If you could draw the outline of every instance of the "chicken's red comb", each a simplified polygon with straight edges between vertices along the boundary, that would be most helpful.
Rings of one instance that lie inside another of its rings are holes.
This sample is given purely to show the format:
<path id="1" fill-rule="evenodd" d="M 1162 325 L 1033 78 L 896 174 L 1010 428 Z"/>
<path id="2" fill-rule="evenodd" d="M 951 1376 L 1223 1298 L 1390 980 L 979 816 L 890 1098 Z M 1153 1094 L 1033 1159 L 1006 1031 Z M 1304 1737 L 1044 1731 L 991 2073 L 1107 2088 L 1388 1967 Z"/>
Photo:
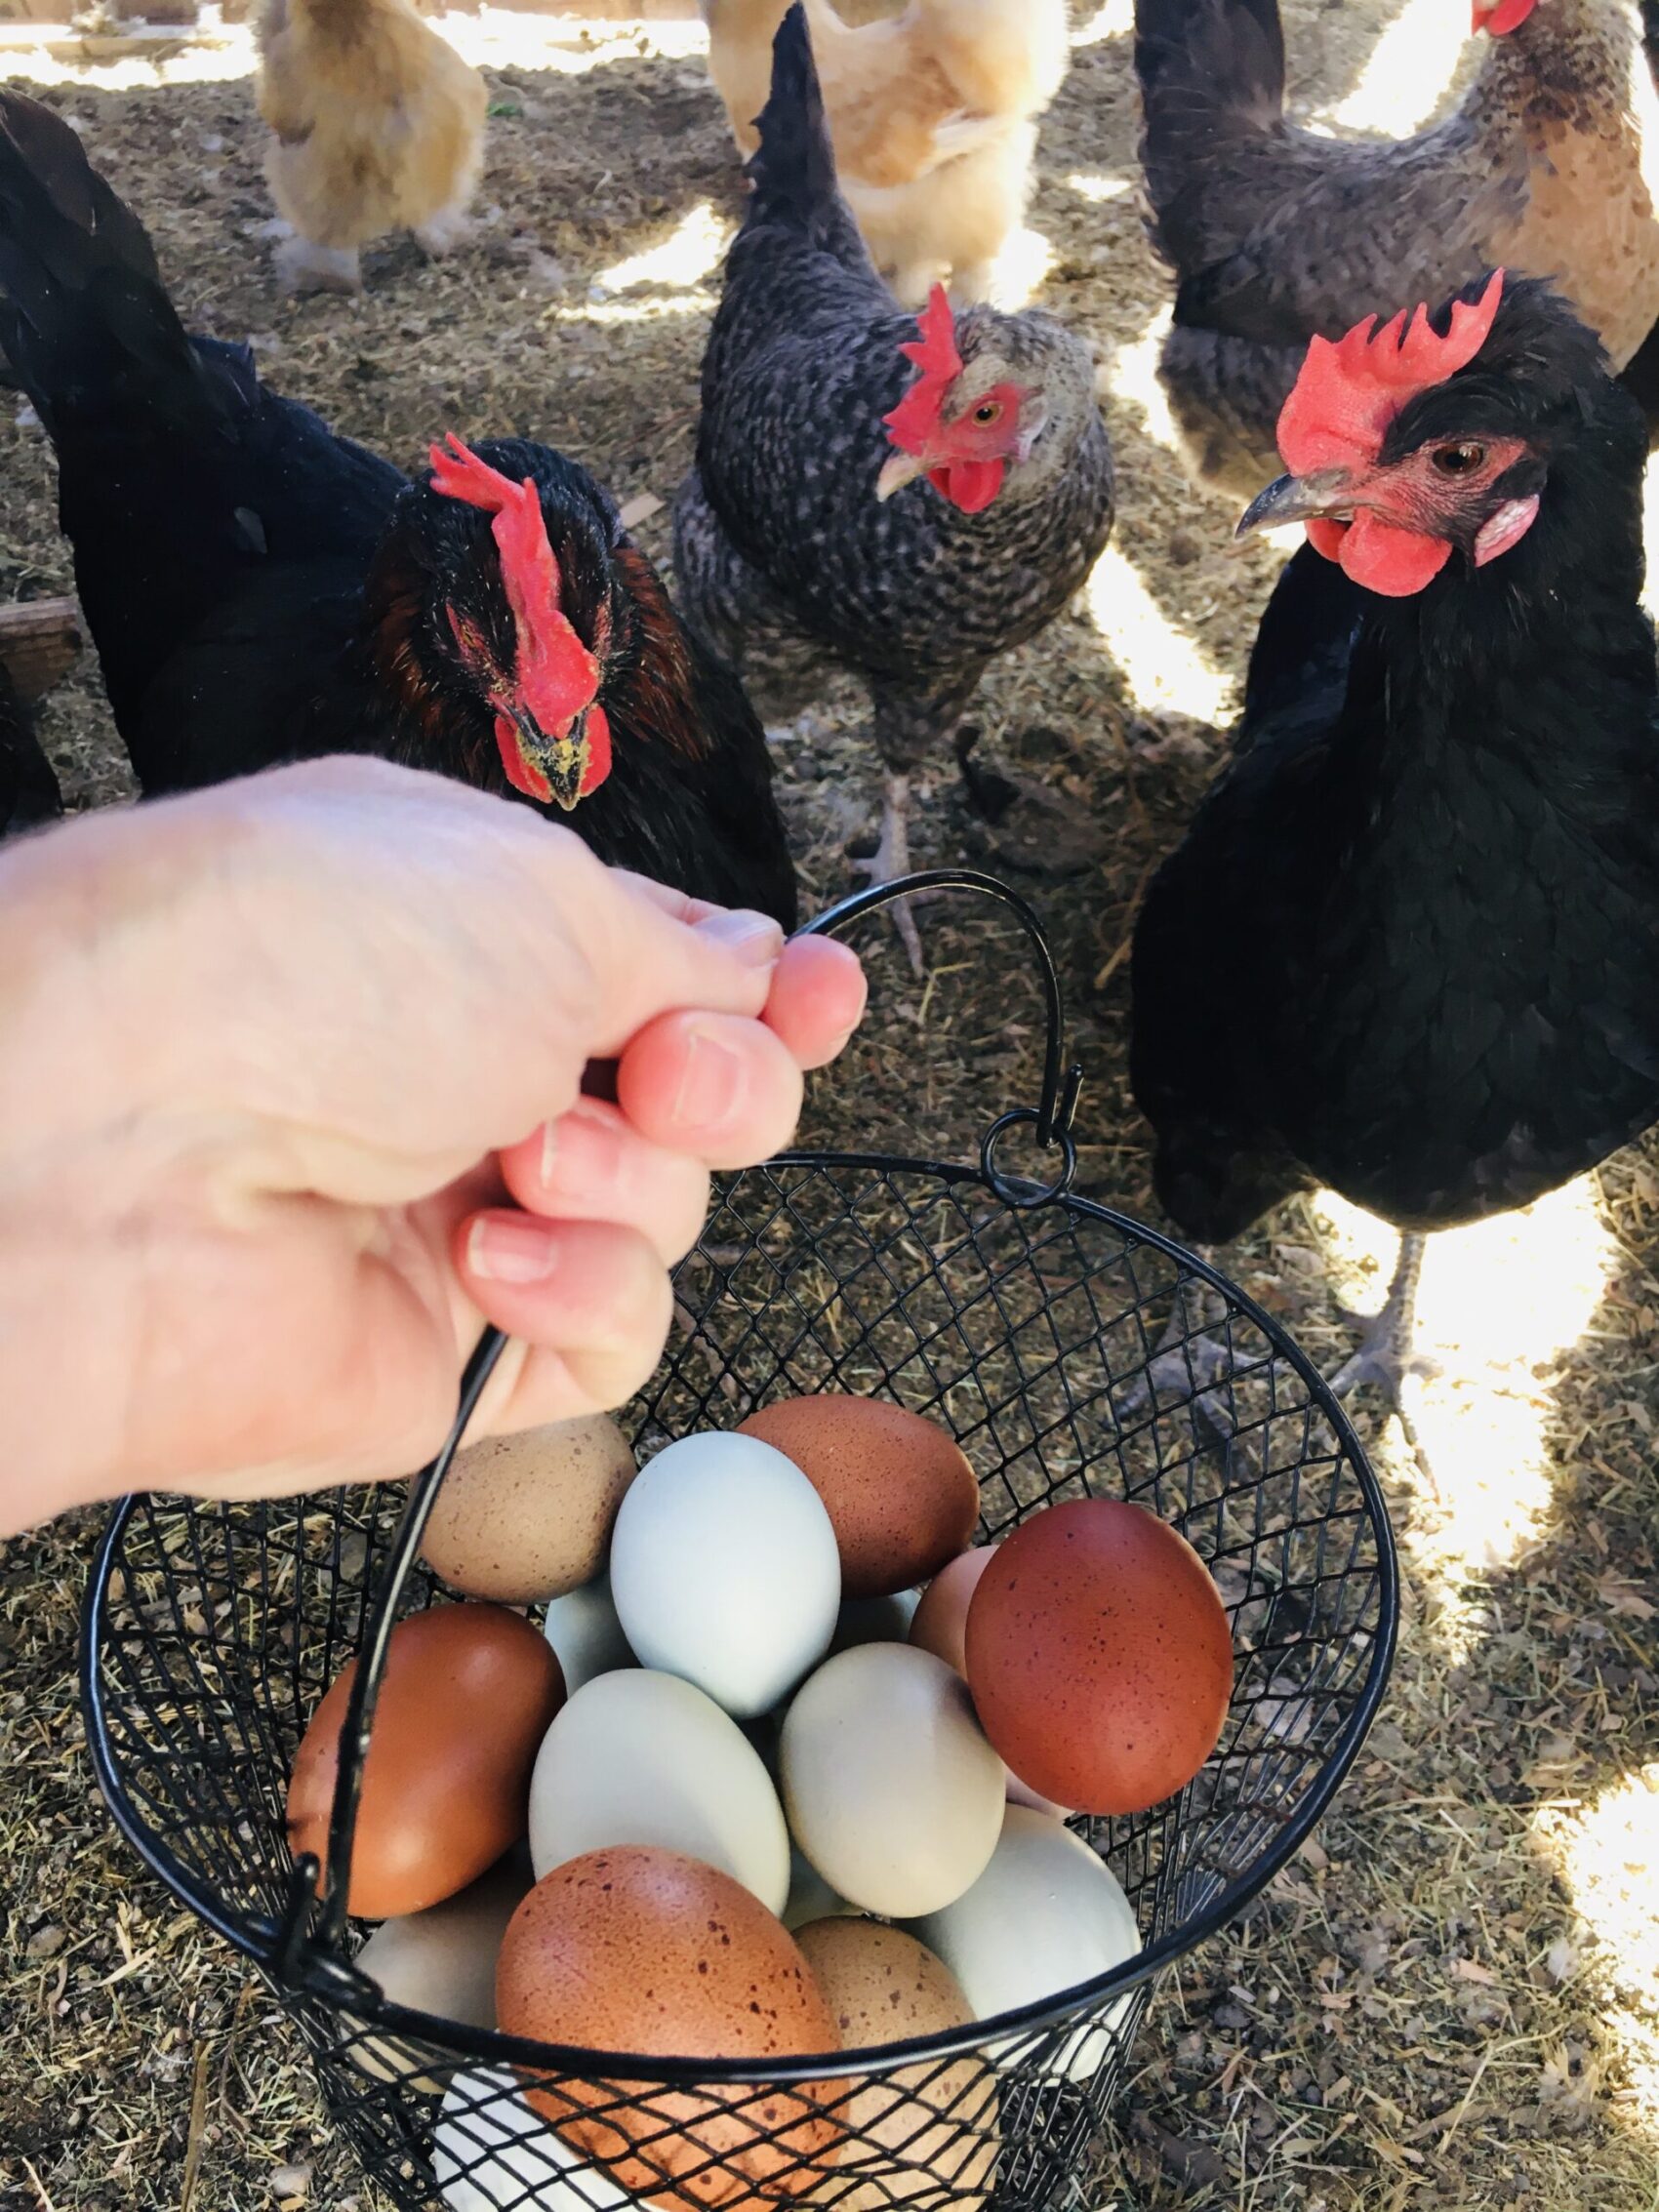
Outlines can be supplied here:
<path id="1" fill-rule="evenodd" d="M 428 450 L 434 490 L 490 513 L 505 586 L 517 633 L 517 681 L 522 700 L 545 734 L 558 733 L 597 697 L 599 666 L 560 608 L 561 577 L 548 539 L 539 492 L 530 478 L 516 484 L 473 454 L 453 431 L 443 447 L 435 444 Z"/>
<path id="2" fill-rule="evenodd" d="M 1489 335 L 1501 303 L 1506 271 L 1496 269 L 1478 302 L 1454 302 L 1447 333 L 1442 338 L 1429 323 L 1427 306 L 1420 305 L 1408 320 L 1404 309 L 1379 331 L 1372 315 L 1335 343 L 1315 336 L 1277 424 L 1277 444 L 1287 468 L 1299 477 L 1328 466 L 1374 463 L 1389 424 L 1411 398 L 1449 379 L 1475 359 Z"/>
<path id="3" fill-rule="evenodd" d="M 964 368 L 955 342 L 952 313 L 944 284 L 936 284 L 926 306 L 917 317 L 920 339 L 902 344 L 899 351 L 917 366 L 921 373 L 896 408 L 883 419 L 891 441 L 902 450 L 913 454 L 924 451 L 931 432 L 936 429 L 945 393 Z"/>

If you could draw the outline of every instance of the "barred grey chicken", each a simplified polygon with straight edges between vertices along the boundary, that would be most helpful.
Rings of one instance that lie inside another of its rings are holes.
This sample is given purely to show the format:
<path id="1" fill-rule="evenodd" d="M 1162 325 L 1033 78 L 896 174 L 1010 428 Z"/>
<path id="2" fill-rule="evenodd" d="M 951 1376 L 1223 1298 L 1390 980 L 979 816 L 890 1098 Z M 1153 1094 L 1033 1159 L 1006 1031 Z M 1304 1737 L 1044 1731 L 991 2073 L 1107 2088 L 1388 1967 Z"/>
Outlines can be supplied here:
<path id="1" fill-rule="evenodd" d="M 1496 265 L 1553 280 L 1622 369 L 1659 319 L 1659 101 L 1643 49 L 1643 0 L 1474 0 L 1474 30 L 1487 33 L 1488 52 L 1457 111 L 1434 127 L 1400 143 L 1347 142 L 1291 128 L 1284 119 L 1285 56 L 1277 0 L 1136 0 L 1136 60 L 1146 119 L 1142 150 L 1155 244 L 1179 282 L 1160 374 L 1191 468 L 1218 488 L 1245 500 L 1276 466 L 1274 428 L 1313 336 L 1337 339 L 1362 316 L 1403 300 L 1439 297 Z"/>
<path id="2" fill-rule="evenodd" d="M 870 871 L 878 881 L 908 867 L 907 807 L 911 774 L 949 740 L 993 657 L 1040 632 L 1081 585 L 1111 534 L 1113 472 L 1088 348 L 1047 314 L 974 307 L 954 316 L 941 289 L 917 321 L 903 313 L 872 266 L 837 186 L 808 35 L 798 4 L 780 26 L 747 218 L 726 261 L 723 295 L 704 362 L 698 458 L 675 502 L 675 568 L 690 623 L 780 704 L 835 663 L 868 683 L 887 780 L 882 835 Z"/>

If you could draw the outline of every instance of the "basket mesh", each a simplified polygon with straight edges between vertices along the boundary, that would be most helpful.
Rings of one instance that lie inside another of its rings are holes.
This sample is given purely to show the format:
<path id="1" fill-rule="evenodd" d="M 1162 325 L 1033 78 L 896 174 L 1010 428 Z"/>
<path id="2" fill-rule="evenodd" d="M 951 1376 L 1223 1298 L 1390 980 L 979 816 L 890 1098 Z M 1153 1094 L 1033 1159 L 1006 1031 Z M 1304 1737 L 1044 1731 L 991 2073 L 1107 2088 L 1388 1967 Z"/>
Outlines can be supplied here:
<path id="1" fill-rule="evenodd" d="M 1293 1850 L 1352 1756 L 1381 1692 L 1393 1635 L 1393 1557 L 1376 1485 L 1324 1388 L 1282 1334 L 1196 1264 L 1124 1221 L 1068 1196 L 1019 1204 L 971 1171 L 830 1157 L 778 1162 L 729 1182 L 677 1283 L 685 1321 L 630 1422 L 644 1454 L 700 1427 L 730 1427 L 768 1397 L 828 1388 L 891 1398 L 950 1428 L 981 1476 L 983 1531 L 994 1538 L 1044 1505 L 1092 1493 L 1141 1501 L 1181 1531 L 1211 1566 L 1233 1623 L 1236 1680 L 1217 1753 L 1178 1800 L 1137 1817 L 1072 1823 L 1113 1868 L 1165 1961 L 1211 1930 Z M 676 2207 L 816 2203 L 853 2212 L 1087 2211 L 1109 2113 L 1147 1993 L 1121 1978 L 1052 2025 L 835 2073 L 775 2068 L 779 2079 L 705 2083 L 664 2062 L 654 2080 L 606 2080 L 600 2062 L 524 2067 L 500 2037 L 421 2032 L 417 2016 L 366 2003 L 359 2017 L 302 1990 L 281 1991 L 313 2051 L 327 2097 L 375 2177 L 400 2206 L 478 2212 L 605 2212 L 630 2189 Z M 354 1647 L 403 1500 L 387 1488 L 263 1505 L 137 1501 L 116 1526 L 92 1595 L 88 1659 L 93 1748 L 116 1812 L 150 1865 L 270 1970 L 291 1875 L 282 1816 L 286 1778 L 307 1716 Z M 437 1593 L 419 1568 L 405 1590 L 411 1609 Z"/>

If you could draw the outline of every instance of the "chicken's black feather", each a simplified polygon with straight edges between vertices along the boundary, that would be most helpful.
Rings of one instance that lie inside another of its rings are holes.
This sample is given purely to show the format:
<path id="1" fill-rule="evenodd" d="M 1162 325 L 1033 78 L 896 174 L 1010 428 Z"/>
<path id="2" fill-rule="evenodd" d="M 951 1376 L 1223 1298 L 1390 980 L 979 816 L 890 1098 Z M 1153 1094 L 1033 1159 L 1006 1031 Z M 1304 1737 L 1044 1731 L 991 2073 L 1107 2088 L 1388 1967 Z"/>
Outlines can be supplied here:
<path id="1" fill-rule="evenodd" d="M 215 782 L 298 757 L 351 750 L 380 752 L 506 793 L 508 787 L 495 733 L 497 702 L 456 657 L 454 613 L 510 656 L 514 636 L 488 515 L 405 475 L 262 383 L 248 350 L 183 333 L 141 224 L 97 174 L 65 123 L 17 93 L 0 93 L 0 336 L 58 450 L 61 523 L 73 547 L 77 585 L 119 728 L 146 795 Z M 735 679 L 687 634 L 602 488 L 578 464 L 544 447 L 509 440 L 473 449 L 514 481 L 535 481 L 559 573 L 560 607 L 588 646 L 605 637 L 599 699 L 611 728 L 612 773 L 563 817 L 601 855 L 716 903 L 759 905 L 792 927 L 796 894 L 762 730 Z"/>
<path id="2" fill-rule="evenodd" d="M 1475 364 L 1407 405 L 1384 441 L 1385 459 L 1444 437 L 1522 436 L 1545 466 L 1539 520 L 1513 550 L 1478 570 L 1461 552 L 1415 597 L 1373 598 L 1309 548 L 1287 566 L 1262 626 L 1234 754 L 1151 888 L 1135 934 L 1133 1083 L 1157 1138 L 1156 1183 L 1164 1206 L 1189 1235 L 1224 1241 L 1292 1190 L 1325 1184 L 1404 1229 L 1433 1229 L 1519 1206 L 1588 1168 L 1659 1117 L 1659 685 L 1652 629 L 1640 606 L 1643 423 L 1581 324 L 1539 285 L 1514 283 Z"/>

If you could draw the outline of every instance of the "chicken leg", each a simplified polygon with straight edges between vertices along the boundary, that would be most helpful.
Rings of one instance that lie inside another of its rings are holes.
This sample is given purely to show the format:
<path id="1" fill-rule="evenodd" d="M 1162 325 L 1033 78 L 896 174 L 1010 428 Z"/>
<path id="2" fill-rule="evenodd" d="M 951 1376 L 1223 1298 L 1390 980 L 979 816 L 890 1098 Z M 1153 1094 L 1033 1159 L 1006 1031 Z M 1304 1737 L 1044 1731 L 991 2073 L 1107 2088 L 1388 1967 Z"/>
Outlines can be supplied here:
<path id="1" fill-rule="evenodd" d="M 882 824 L 875 852 L 868 859 L 854 864 L 872 885 L 888 882 L 910 872 L 908 831 L 910 782 L 908 775 L 890 772 L 884 782 Z M 896 902 L 889 910 L 894 926 L 918 980 L 925 973 L 921 943 L 911 909 L 912 902 L 908 899 Z"/>
<path id="2" fill-rule="evenodd" d="M 1344 1398 L 1365 1384 L 1382 1389 L 1392 1411 L 1397 1415 L 1413 1448 L 1418 1449 L 1412 1424 L 1401 1399 L 1405 1381 L 1437 1373 L 1436 1362 L 1414 1349 L 1416 1305 L 1427 1245 L 1426 1235 L 1414 1233 L 1401 1235 L 1395 1272 L 1383 1307 L 1375 1316 L 1344 1315 L 1364 1332 L 1359 1347 L 1328 1381 L 1333 1393 Z"/>
<path id="3" fill-rule="evenodd" d="M 1411 1233 L 1401 1235 L 1396 1267 L 1384 1305 L 1376 1316 L 1344 1315 L 1363 1332 L 1359 1347 L 1329 1380 L 1329 1388 L 1341 1398 L 1367 1383 L 1380 1389 L 1391 1412 L 1397 1418 L 1406 1442 L 1424 1478 L 1437 1498 L 1443 1493 L 1403 1394 L 1407 1380 L 1429 1378 L 1439 1372 L 1438 1362 L 1414 1348 L 1416 1305 L 1427 1243 L 1425 1234 Z"/>

